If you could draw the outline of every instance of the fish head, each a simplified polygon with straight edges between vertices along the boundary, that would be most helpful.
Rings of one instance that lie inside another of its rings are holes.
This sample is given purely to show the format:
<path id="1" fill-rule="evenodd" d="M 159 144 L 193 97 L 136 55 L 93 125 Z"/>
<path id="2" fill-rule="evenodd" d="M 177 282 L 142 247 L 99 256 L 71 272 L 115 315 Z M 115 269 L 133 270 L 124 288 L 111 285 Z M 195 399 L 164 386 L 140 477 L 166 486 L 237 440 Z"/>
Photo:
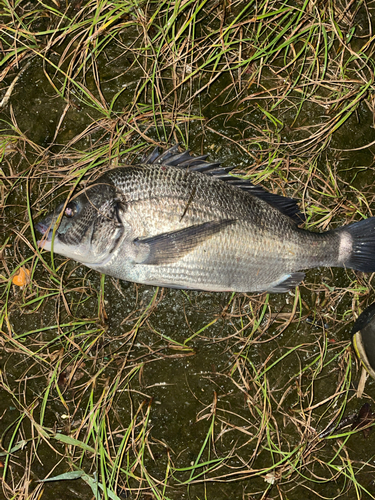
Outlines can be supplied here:
<path id="1" fill-rule="evenodd" d="M 107 183 L 98 183 L 86 189 L 70 201 L 60 204 L 55 210 L 36 225 L 37 230 L 44 235 L 42 240 L 38 242 L 38 246 L 46 250 L 53 250 L 53 252 L 90 266 L 100 265 L 109 260 L 114 250 L 118 244 L 124 231 L 122 216 L 126 206 L 124 202 L 118 198 L 115 188 Z"/>

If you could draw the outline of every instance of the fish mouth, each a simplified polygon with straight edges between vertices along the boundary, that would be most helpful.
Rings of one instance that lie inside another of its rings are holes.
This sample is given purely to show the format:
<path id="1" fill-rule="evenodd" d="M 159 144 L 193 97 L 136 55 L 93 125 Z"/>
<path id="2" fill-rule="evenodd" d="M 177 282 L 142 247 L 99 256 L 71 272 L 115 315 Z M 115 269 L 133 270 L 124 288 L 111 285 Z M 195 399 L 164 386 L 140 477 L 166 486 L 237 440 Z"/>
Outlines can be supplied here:
<path id="1" fill-rule="evenodd" d="M 53 231 L 50 227 L 50 225 L 48 225 L 42 222 L 40 222 L 35 226 L 37 230 L 37 231 L 41 233 L 44 237 L 42 239 L 37 241 L 37 243 L 38 247 L 47 250 L 50 248 L 50 242 L 52 241 Z M 49 248 L 46 247 L 46 243 L 47 244 Z"/>

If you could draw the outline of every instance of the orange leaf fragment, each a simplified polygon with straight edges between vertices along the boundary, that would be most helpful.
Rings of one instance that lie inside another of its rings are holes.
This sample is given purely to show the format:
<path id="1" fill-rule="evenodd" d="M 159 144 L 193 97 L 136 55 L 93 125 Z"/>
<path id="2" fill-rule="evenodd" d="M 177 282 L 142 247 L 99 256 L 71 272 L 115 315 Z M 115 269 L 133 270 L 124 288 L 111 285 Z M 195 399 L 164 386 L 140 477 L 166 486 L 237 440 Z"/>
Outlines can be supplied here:
<path id="1" fill-rule="evenodd" d="M 17 286 L 22 287 L 29 283 L 30 279 L 30 270 L 24 267 L 21 267 L 18 271 L 14 276 L 12 280 L 12 283 Z"/>

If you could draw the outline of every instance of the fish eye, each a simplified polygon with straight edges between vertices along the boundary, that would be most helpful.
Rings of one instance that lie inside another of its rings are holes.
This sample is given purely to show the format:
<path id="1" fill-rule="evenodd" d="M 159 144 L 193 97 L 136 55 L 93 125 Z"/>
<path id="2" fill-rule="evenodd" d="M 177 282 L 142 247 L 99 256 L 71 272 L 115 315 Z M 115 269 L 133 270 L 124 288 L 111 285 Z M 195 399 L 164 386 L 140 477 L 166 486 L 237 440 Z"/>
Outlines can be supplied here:
<path id="1" fill-rule="evenodd" d="M 70 203 L 66 206 L 64 214 L 67 218 L 73 218 L 76 212 L 76 207 L 74 203 Z"/>

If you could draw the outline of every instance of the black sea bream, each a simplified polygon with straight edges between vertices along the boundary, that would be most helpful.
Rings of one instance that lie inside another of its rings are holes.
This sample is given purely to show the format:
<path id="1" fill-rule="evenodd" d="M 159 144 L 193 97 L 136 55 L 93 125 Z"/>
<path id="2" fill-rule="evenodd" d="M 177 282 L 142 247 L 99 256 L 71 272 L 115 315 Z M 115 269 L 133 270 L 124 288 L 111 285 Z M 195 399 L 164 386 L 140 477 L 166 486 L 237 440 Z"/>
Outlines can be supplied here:
<path id="1" fill-rule="evenodd" d="M 298 227 L 303 221 L 295 200 L 272 194 L 258 187 L 230 175 L 217 164 L 208 164 L 203 157 L 191 157 L 188 152 L 179 153 L 176 146 L 159 156 L 157 149 L 141 164 L 115 168 L 107 172 L 38 224 L 37 228 L 44 236 L 39 245 L 45 249 L 70 258 L 98 271 L 124 280 L 160 286 L 211 291 L 253 292 L 257 291 L 284 292 L 298 285 L 304 277 L 301 270 L 323 266 L 345 267 L 367 272 L 375 272 L 375 218 L 371 218 L 334 230 L 322 233 L 309 232 Z M 64 211 L 58 226 L 58 216 Z"/>

